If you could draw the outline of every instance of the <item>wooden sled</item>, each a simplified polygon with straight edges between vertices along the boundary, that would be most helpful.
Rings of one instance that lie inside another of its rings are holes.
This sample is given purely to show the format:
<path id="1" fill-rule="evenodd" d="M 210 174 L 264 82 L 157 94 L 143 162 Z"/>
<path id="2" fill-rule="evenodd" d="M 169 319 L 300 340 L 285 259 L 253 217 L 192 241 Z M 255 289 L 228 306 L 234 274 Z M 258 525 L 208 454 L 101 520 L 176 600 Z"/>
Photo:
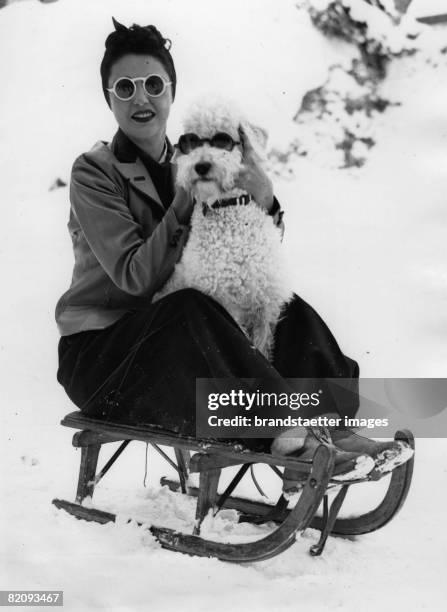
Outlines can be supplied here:
<path id="1" fill-rule="evenodd" d="M 403 505 L 411 482 L 414 458 L 393 471 L 386 495 L 377 508 L 356 518 L 338 519 L 338 514 L 349 487 L 357 483 L 343 484 L 330 505 L 327 494 L 334 468 L 333 450 L 322 444 L 318 447 L 311 462 L 238 449 L 231 445 L 220 442 L 200 441 L 148 426 L 135 426 L 102 421 L 86 417 L 79 412 L 72 412 L 61 421 L 62 425 L 80 430 L 73 436 L 73 446 L 81 448 L 81 462 L 75 503 L 54 498 L 53 504 L 80 519 L 102 523 L 115 522 L 117 515 L 82 505 L 84 499 L 92 497 L 96 485 L 113 465 L 130 441 L 137 440 L 152 444 L 178 472 L 179 482 L 163 479 L 162 483 L 174 490 L 197 498 L 196 519 L 193 535 L 158 526 L 147 527 L 164 548 L 198 556 L 213 557 L 232 562 L 250 562 L 268 559 L 284 551 L 294 543 L 297 533 L 310 526 L 321 531 L 320 541 L 310 549 L 311 555 L 321 555 L 329 535 L 353 536 L 374 531 L 389 522 Z M 307 475 L 299 500 L 293 509 L 289 510 L 285 499 L 281 496 L 276 506 L 231 496 L 232 492 L 248 469 L 254 463 L 268 464 L 278 473 L 278 466 L 291 468 Z M 200 526 L 208 512 L 224 507 L 240 511 L 240 520 L 257 523 L 272 521 L 278 525 L 272 533 L 254 542 L 235 544 L 215 542 L 200 537 Z M 102 444 L 121 441 L 121 445 L 101 470 L 97 472 L 98 457 Z M 224 493 L 218 495 L 218 484 L 222 469 L 231 466 L 242 466 Z M 414 449 L 414 439 L 410 432 L 403 430 L 396 433 L 396 438 L 408 442 Z M 188 475 L 195 472 L 199 474 L 199 488 L 188 487 Z M 174 447 L 176 463 L 167 456 L 159 446 Z M 314 516 L 322 502 L 323 517 Z"/>

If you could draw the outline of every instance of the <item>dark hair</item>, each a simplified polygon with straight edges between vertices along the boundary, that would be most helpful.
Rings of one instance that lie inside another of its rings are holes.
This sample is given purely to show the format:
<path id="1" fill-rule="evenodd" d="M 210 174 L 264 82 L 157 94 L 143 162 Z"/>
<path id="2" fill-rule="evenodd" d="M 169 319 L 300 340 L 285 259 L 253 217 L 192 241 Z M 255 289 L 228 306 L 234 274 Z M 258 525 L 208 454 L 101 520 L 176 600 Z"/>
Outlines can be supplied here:
<path id="1" fill-rule="evenodd" d="M 115 29 L 107 38 L 105 42 L 106 48 L 100 69 L 103 92 L 109 107 L 110 105 L 109 93 L 107 90 L 109 77 L 113 64 L 122 57 L 128 54 L 145 55 L 149 55 L 159 60 L 165 69 L 172 84 L 172 97 L 175 98 L 176 82 L 176 73 L 172 57 L 169 50 L 171 46 L 171 41 L 163 37 L 156 27 L 152 25 L 142 26 L 135 24 L 128 28 L 118 22 L 112 17 L 112 19 Z"/>

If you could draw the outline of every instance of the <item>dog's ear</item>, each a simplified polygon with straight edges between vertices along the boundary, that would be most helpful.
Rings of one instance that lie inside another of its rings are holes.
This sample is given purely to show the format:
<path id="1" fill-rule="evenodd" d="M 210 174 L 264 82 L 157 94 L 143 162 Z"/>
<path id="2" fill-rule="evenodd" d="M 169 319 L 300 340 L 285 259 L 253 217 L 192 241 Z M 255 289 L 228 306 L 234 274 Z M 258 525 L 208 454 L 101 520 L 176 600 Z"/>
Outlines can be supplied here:
<path id="1" fill-rule="evenodd" d="M 250 139 L 254 146 L 258 145 L 257 146 L 262 149 L 265 150 L 267 146 L 268 134 L 267 130 L 259 126 L 249 123 L 245 123 L 244 127 L 248 132 Z"/>
<path id="2" fill-rule="evenodd" d="M 250 123 L 244 121 L 241 125 L 249 141 L 252 146 L 254 151 L 261 161 L 266 161 L 266 149 L 268 137 L 268 133 L 265 129 Z"/>

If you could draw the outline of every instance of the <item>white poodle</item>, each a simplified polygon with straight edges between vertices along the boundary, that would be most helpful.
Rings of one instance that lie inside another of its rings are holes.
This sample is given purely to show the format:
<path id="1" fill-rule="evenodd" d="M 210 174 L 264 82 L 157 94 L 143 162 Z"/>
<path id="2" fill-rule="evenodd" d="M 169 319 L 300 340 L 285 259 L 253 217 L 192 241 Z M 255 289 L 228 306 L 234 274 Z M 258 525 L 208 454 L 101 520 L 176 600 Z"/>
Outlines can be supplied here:
<path id="1" fill-rule="evenodd" d="M 274 331 L 283 306 L 293 297 L 281 247 L 282 233 L 271 217 L 246 193 L 235 187 L 235 179 L 242 167 L 242 152 L 238 129 L 241 125 L 252 142 L 259 137 L 231 104 L 220 101 L 209 106 L 199 103 L 193 106 L 184 122 L 184 133 L 180 140 L 175 156 L 177 167 L 176 183 L 190 191 L 196 203 L 191 218 L 191 230 L 181 258 L 167 282 L 154 300 L 183 288 L 194 288 L 214 298 L 229 312 L 256 348 L 268 358 L 272 355 Z"/>

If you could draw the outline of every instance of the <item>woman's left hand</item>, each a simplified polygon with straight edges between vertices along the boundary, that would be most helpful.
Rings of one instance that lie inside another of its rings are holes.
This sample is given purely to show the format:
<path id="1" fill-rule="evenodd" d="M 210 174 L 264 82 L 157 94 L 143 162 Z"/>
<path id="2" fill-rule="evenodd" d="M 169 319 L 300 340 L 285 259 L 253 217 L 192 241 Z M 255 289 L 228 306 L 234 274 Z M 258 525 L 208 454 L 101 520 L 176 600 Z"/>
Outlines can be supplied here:
<path id="1" fill-rule="evenodd" d="M 259 157 L 253 147 L 247 135 L 241 125 L 239 128 L 239 135 L 243 151 L 243 155 L 242 159 L 243 167 L 239 173 L 239 175 L 235 182 L 236 187 L 242 189 L 252 195 L 257 204 L 267 212 L 272 208 L 274 198 L 272 182 L 262 167 Z"/>

